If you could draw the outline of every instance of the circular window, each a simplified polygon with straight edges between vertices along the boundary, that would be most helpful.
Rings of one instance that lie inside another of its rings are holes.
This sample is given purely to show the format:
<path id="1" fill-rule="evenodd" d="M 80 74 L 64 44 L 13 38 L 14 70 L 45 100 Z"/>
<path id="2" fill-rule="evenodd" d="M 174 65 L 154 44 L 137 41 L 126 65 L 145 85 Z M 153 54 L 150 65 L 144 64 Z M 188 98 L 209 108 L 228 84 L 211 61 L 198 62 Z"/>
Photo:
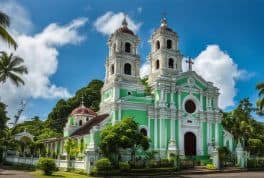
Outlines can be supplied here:
<path id="1" fill-rule="evenodd" d="M 194 113 L 196 109 L 196 107 L 195 103 L 191 100 L 187 100 L 185 103 L 185 108 L 186 112 L 190 113 Z"/>

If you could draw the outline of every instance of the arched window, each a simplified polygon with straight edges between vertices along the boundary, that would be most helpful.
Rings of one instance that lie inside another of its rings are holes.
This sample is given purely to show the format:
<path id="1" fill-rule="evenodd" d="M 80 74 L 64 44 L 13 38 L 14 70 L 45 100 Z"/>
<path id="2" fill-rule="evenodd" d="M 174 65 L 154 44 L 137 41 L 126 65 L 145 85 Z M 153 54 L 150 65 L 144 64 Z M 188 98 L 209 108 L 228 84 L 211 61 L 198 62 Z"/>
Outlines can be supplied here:
<path id="1" fill-rule="evenodd" d="M 140 131 L 141 134 L 145 136 L 147 136 L 147 130 L 145 128 L 141 128 Z"/>
<path id="2" fill-rule="evenodd" d="M 89 119 L 88 116 L 87 118 L 86 116 L 86 123 Z"/>
<path id="3" fill-rule="evenodd" d="M 172 47 L 172 41 L 171 40 L 167 40 L 167 49 L 171 49 Z"/>
<path id="4" fill-rule="evenodd" d="M 156 42 L 156 50 L 160 49 L 160 41 L 158 39 Z"/>
<path id="5" fill-rule="evenodd" d="M 127 62 L 124 66 L 124 73 L 128 75 L 131 75 L 131 65 L 128 63 Z"/>
<path id="6" fill-rule="evenodd" d="M 156 60 L 155 64 L 155 68 L 158 69 L 159 69 L 160 66 L 159 61 L 160 60 Z"/>
<path id="7" fill-rule="evenodd" d="M 110 69 L 110 73 L 113 74 L 114 74 L 114 64 L 112 64 Z"/>
<path id="8" fill-rule="evenodd" d="M 174 60 L 171 58 L 169 58 L 168 64 L 168 68 L 174 68 Z"/>
<path id="9" fill-rule="evenodd" d="M 125 52 L 126 52 L 130 53 L 131 51 L 131 44 L 127 42 L 125 44 Z"/>
<path id="10" fill-rule="evenodd" d="M 79 126 L 82 126 L 82 120 L 79 120 Z"/>

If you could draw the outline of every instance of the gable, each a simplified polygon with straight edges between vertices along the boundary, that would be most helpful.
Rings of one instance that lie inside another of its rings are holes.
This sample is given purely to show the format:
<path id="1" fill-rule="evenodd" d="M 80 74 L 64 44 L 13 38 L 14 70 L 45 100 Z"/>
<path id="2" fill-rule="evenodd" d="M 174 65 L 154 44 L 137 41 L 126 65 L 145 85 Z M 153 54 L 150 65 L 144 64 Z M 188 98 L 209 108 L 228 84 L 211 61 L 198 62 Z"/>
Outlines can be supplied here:
<path id="1" fill-rule="evenodd" d="M 206 90 L 208 85 L 208 84 L 204 79 L 194 72 L 193 71 L 191 72 L 186 72 L 181 74 L 176 81 L 176 85 L 179 86 L 184 87 L 182 88 L 186 87 L 190 88 L 190 87 L 194 88 L 198 90 Z"/>

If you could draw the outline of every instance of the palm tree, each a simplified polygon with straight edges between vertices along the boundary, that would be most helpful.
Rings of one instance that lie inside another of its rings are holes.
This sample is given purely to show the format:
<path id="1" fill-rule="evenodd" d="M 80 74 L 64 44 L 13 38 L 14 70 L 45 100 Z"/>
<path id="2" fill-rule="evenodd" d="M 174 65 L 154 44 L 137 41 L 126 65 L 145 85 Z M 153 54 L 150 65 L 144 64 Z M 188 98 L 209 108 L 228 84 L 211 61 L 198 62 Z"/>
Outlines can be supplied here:
<path id="1" fill-rule="evenodd" d="M 28 73 L 27 68 L 23 65 L 22 64 L 24 60 L 21 58 L 17 56 L 15 56 L 11 53 L 9 56 L 6 52 L 0 52 L 0 83 L 5 83 L 8 78 L 17 86 L 18 86 L 21 84 L 25 85 L 24 84 L 24 82 L 20 77 L 20 75 Z"/>
<path id="2" fill-rule="evenodd" d="M 264 83 L 258 83 L 256 86 L 256 88 L 259 92 L 259 99 L 258 99 L 256 104 L 257 106 L 257 112 L 259 115 L 263 115 L 264 113 Z"/>
<path id="3" fill-rule="evenodd" d="M 0 12 L 0 37 L 10 45 L 12 45 L 15 49 L 17 48 L 17 44 L 16 42 L 8 32 L 6 29 L 8 26 L 9 28 L 10 22 L 9 16 L 4 13 L 1 10 Z"/>

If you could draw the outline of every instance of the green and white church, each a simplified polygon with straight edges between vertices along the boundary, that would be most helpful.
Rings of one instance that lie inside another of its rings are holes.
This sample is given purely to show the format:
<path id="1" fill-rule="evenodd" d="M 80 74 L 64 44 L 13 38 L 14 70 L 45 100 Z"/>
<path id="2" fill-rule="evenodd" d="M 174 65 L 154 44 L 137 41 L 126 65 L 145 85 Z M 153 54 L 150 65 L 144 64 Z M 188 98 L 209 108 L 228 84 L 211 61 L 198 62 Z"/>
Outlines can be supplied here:
<path id="1" fill-rule="evenodd" d="M 214 86 L 212 82 L 206 81 L 194 71 L 192 71 L 192 63 L 189 59 L 189 69 L 186 73 L 182 71 L 183 56 L 178 47 L 179 39 L 177 33 L 172 30 L 168 25 L 166 19 L 162 19 L 160 26 L 155 30 L 150 39 L 151 50 L 148 56 L 150 67 L 150 72 L 148 78 L 148 83 L 151 88 L 151 94 L 145 93 L 145 86 L 141 83 L 140 72 L 141 60 L 137 49 L 141 39 L 129 28 L 125 17 L 120 28 L 109 37 L 108 43 L 109 53 L 105 65 L 105 81 L 102 90 L 102 99 L 100 105 L 100 109 L 98 113 L 94 112 L 82 105 L 74 110 L 70 115 L 64 130 L 64 138 L 59 138 L 46 140 L 47 146 L 52 149 L 58 149 L 63 152 L 63 143 L 66 138 L 74 137 L 79 140 L 83 139 L 88 151 L 94 150 L 98 147 L 100 130 L 107 124 L 114 124 L 127 117 L 133 117 L 139 125 L 140 132 L 141 132 L 151 139 L 151 149 L 160 153 L 161 157 L 166 157 L 171 153 L 177 153 L 183 156 L 195 156 L 198 158 L 208 157 L 215 148 L 225 146 L 231 151 L 235 151 L 236 146 L 232 135 L 224 129 L 221 123 L 222 115 L 218 106 L 219 89 Z"/>
<path id="2" fill-rule="evenodd" d="M 102 91 L 102 100 L 100 106 L 100 113 L 109 113 L 108 120 L 113 124 L 128 116 L 133 117 L 139 124 L 141 131 L 151 139 L 151 149 L 158 151 L 165 156 L 172 152 L 178 151 L 180 155 L 185 155 L 208 156 L 212 151 L 213 147 L 219 147 L 226 146 L 233 152 L 235 148 L 234 141 L 232 135 L 223 129 L 221 122 L 222 118 L 218 105 L 219 89 L 214 86 L 212 82 L 206 81 L 191 68 L 192 63 L 189 59 L 189 71 L 183 73 L 182 68 L 183 56 L 178 48 L 178 34 L 168 27 L 166 18 L 162 19 L 160 27 L 155 30 L 150 39 L 151 50 L 148 56 L 150 67 L 150 71 L 148 79 L 148 83 L 151 88 L 152 93 L 149 97 L 144 91 L 144 87 L 140 81 L 140 72 L 141 60 L 137 50 L 140 40 L 138 36 L 127 27 L 126 19 L 123 20 L 122 26 L 111 35 L 108 42 L 109 50 L 109 55 L 106 61 L 105 68 L 106 72 L 104 85 Z"/>

